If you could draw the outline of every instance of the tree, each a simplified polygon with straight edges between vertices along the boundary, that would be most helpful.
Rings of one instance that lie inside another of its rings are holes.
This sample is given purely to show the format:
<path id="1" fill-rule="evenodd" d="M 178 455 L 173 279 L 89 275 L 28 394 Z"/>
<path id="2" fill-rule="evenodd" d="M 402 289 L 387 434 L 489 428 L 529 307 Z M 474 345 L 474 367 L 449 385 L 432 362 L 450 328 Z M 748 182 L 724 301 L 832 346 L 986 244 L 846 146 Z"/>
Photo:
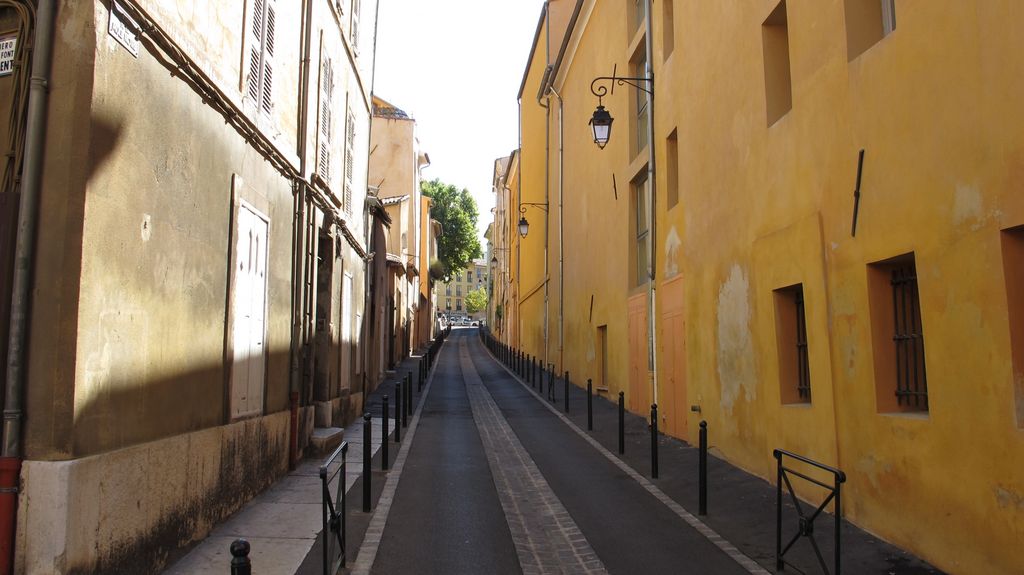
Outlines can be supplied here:
<path id="1" fill-rule="evenodd" d="M 466 188 L 459 190 L 453 185 L 443 183 L 437 179 L 421 183 L 421 192 L 432 199 L 430 216 L 441 224 L 442 234 L 438 243 L 438 258 L 444 267 L 443 281 L 447 283 L 454 276 L 464 271 L 472 260 L 483 256 L 476 229 L 478 214 L 476 203 Z"/>
<path id="2" fill-rule="evenodd" d="M 483 286 L 479 288 L 469 292 L 464 299 L 467 311 L 472 314 L 481 311 L 486 308 L 488 302 L 488 298 L 486 290 Z"/>

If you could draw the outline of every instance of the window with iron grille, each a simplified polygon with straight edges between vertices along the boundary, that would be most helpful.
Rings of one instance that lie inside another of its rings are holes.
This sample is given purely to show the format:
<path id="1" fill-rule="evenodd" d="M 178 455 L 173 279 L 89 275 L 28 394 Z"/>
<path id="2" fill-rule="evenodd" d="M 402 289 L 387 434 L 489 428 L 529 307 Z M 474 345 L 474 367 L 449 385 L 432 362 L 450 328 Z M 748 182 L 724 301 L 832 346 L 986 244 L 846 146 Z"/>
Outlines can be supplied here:
<path id="1" fill-rule="evenodd" d="M 876 384 L 876 404 L 879 412 L 927 412 L 929 407 L 924 338 L 918 279 L 914 255 L 909 254 L 869 265 L 869 291 Z"/>
<path id="2" fill-rule="evenodd" d="M 891 269 L 891 280 L 894 314 L 894 329 L 893 340 L 895 348 L 897 384 L 895 392 L 898 404 L 916 410 L 928 411 L 928 398 L 924 356 L 924 338 L 921 327 L 921 316 L 916 269 L 912 262 Z"/>
<path id="3" fill-rule="evenodd" d="M 254 102 L 260 112 L 268 114 L 273 110 L 273 87 L 276 16 L 276 0 L 252 0 L 246 35 L 244 88 L 247 98 Z"/>
<path id="4" fill-rule="evenodd" d="M 802 283 L 785 288 L 778 289 L 774 291 L 780 380 L 780 397 L 783 404 L 811 403 L 811 387 L 804 293 Z"/>

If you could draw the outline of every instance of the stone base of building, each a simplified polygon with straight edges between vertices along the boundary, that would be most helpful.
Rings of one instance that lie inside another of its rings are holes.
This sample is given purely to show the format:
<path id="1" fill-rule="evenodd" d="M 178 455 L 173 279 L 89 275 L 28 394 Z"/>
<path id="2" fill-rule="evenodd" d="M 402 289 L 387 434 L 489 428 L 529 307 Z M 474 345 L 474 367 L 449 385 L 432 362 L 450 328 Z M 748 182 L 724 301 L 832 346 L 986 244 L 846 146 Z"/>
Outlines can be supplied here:
<path id="1" fill-rule="evenodd" d="M 17 515 L 16 572 L 28 574 L 113 573 L 159 572 L 178 550 L 208 535 L 212 528 L 288 471 L 289 415 L 287 411 L 69 461 L 25 461 L 22 468 L 22 488 Z"/>

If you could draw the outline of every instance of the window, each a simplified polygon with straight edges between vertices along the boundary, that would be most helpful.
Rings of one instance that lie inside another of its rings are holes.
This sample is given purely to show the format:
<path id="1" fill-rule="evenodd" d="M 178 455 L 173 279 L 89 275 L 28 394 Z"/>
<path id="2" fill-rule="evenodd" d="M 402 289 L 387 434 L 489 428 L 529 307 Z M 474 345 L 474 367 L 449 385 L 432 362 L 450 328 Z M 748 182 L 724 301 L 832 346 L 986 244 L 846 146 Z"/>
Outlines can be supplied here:
<path id="1" fill-rule="evenodd" d="M 1005 285 L 1007 300 L 1013 376 L 1016 420 L 1018 428 L 1024 428 L 1024 296 L 1024 245 L 1024 225 L 1005 230 L 1001 233 Z"/>
<path id="2" fill-rule="evenodd" d="M 331 160 L 333 123 L 332 118 L 334 82 L 331 58 L 324 56 L 321 67 L 320 115 L 319 128 L 318 169 L 319 174 L 324 181 L 329 183 L 331 175 Z"/>
<path id="3" fill-rule="evenodd" d="M 635 218 L 634 222 L 636 255 L 635 254 L 636 268 L 635 285 L 644 285 L 649 279 L 650 274 L 648 268 L 650 245 L 648 222 L 649 194 L 649 189 L 646 172 L 633 184 L 634 192 L 634 207 Z"/>
<path id="4" fill-rule="evenodd" d="M 869 288 L 876 383 L 876 404 L 879 412 L 928 412 L 928 396 L 923 329 L 915 261 L 913 253 L 869 265 Z"/>
<path id="5" fill-rule="evenodd" d="M 774 291 L 776 318 L 776 330 L 778 350 L 780 383 L 780 395 L 782 404 L 811 403 L 811 392 L 804 293 L 801 283 Z"/>
<path id="6" fill-rule="evenodd" d="M 674 48 L 674 17 L 673 0 L 663 0 L 662 5 L 662 11 L 663 22 L 662 26 L 663 34 L 663 56 L 666 61 L 672 53 Z"/>
<path id="7" fill-rule="evenodd" d="M 361 8 L 361 0 L 352 0 L 352 8 L 350 34 L 350 41 L 354 52 L 358 53 L 359 45 L 359 23 Z"/>
<path id="8" fill-rule="evenodd" d="M 461 299 L 457 299 L 456 302 L 456 309 L 457 311 L 461 311 L 462 309 L 462 301 Z"/>
<path id="9" fill-rule="evenodd" d="M 631 12 L 632 22 L 632 29 L 634 33 L 645 24 L 647 13 L 647 0 L 632 0 L 633 4 Z"/>
<path id="10" fill-rule="evenodd" d="M 460 284 L 456 285 L 456 296 L 462 297 L 462 286 L 463 285 Z"/>
<path id="11" fill-rule="evenodd" d="M 466 274 L 466 282 L 470 284 L 472 283 L 472 271 L 467 271 Z"/>
<path id="12" fill-rule="evenodd" d="M 343 197 L 343 208 L 346 213 L 352 214 L 352 191 L 354 172 L 354 154 L 356 149 L 355 144 L 355 118 L 350 107 L 348 107 L 346 121 L 345 166 L 345 179 Z"/>
<path id="13" fill-rule="evenodd" d="M 788 40 L 788 31 L 786 1 L 782 0 L 764 22 L 762 28 L 763 51 L 766 100 L 767 123 L 770 127 L 792 109 L 791 77 Z"/>
<path id="14" fill-rule="evenodd" d="M 246 97 L 252 101 L 262 113 L 269 114 L 273 108 L 273 72 L 276 18 L 276 0 L 252 0 L 247 29 L 245 55 L 246 63 L 243 67 L 245 75 L 243 83 Z"/>
<path id="15" fill-rule="evenodd" d="M 667 187 L 666 191 L 667 197 L 666 208 L 670 209 L 678 203 L 678 166 L 679 162 L 678 153 L 677 130 L 674 129 L 666 140 L 666 162 L 667 166 L 666 173 Z"/>
<path id="16" fill-rule="evenodd" d="M 451 285 L 449 284 L 447 285 L 446 286 L 446 295 L 450 296 L 452 294 Z"/>
<path id="17" fill-rule="evenodd" d="M 649 142 L 648 137 L 648 122 L 649 122 L 647 93 L 641 89 L 634 89 L 630 91 L 634 94 L 635 100 L 635 107 L 636 113 L 635 120 L 635 138 L 636 146 L 634 151 L 637 155 L 646 148 Z M 638 52 L 632 64 L 632 72 L 634 77 L 643 78 L 647 77 L 647 67 L 646 52 L 642 45 L 638 47 Z"/>
<path id="18" fill-rule="evenodd" d="M 896 27 L 896 21 L 895 0 L 845 0 L 845 13 L 847 41 L 848 60 L 853 60 L 894 31 Z"/>

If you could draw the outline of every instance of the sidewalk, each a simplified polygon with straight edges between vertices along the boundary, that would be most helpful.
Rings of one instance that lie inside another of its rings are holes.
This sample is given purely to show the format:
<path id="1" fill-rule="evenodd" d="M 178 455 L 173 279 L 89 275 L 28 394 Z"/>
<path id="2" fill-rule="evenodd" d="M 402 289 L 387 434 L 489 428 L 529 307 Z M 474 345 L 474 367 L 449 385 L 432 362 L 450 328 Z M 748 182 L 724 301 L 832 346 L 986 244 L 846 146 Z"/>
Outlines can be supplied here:
<path id="1" fill-rule="evenodd" d="M 262 575 L 294 575 L 313 554 L 322 528 L 322 486 L 319 474 L 320 465 L 329 454 L 322 457 L 306 458 L 293 470 L 213 530 L 208 537 L 165 570 L 166 575 L 222 575 L 230 572 L 231 556 L 228 548 L 235 539 L 243 539 L 250 543 L 253 572 Z M 389 413 L 394 414 L 394 391 L 396 383 L 404 380 L 406 372 L 412 372 L 415 386 L 421 356 L 417 354 L 403 360 L 393 372 L 387 372 L 381 385 L 368 396 L 366 406 L 371 414 L 372 453 L 376 462 L 381 445 L 381 400 L 384 395 L 391 397 Z M 360 505 L 360 489 L 352 490 L 357 482 L 361 484 L 364 433 L 362 418 L 357 418 L 344 428 L 343 440 L 349 443 L 346 461 L 345 487 L 350 513 Z M 378 497 L 382 481 L 378 480 L 374 490 L 374 498 Z M 393 436 L 396 421 L 389 418 L 389 430 Z M 352 529 L 359 525 L 351 525 L 349 542 L 353 542 Z M 373 475 L 375 479 L 380 466 L 378 462 Z M 398 446 L 391 446 L 391 459 Z M 349 543 L 349 554 L 356 550 Z"/>
<path id="2" fill-rule="evenodd" d="M 587 431 L 586 379 L 569 386 L 568 414 L 565 408 L 565 385 L 562 377 L 555 377 L 553 393 L 549 393 L 547 375 L 543 377 L 543 392 L 537 384 L 531 385 L 503 364 L 507 372 L 513 375 L 542 402 L 573 423 L 577 434 L 595 439 L 612 457 L 618 458 L 692 515 L 698 511 L 698 449 L 681 440 L 660 434 L 658 440 L 659 479 L 651 479 L 651 443 L 650 428 L 646 418 L 629 412 L 625 413 L 625 454 L 618 455 L 617 396 L 602 397 L 595 394 L 593 401 L 593 431 Z M 698 519 L 770 572 L 775 572 L 776 518 L 776 487 L 763 480 L 708 453 L 708 514 Z M 841 525 L 842 569 L 845 573 L 890 575 L 914 575 L 942 573 L 918 558 L 869 534 L 844 520 Z M 784 556 L 806 573 L 822 573 L 821 567 L 807 538 L 801 537 Z M 824 512 L 814 523 L 814 536 L 831 571 L 835 517 Z M 796 513 L 784 489 L 783 522 L 783 546 L 798 532 Z M 819 500 L 813 505 L 802 502 L 806 514 L 812 514 Z M 709 427 L 709 445 L 714 449 L 714 429 Z M 559 442 L 559 438 L 551 437 L 551 442 Z"/>

